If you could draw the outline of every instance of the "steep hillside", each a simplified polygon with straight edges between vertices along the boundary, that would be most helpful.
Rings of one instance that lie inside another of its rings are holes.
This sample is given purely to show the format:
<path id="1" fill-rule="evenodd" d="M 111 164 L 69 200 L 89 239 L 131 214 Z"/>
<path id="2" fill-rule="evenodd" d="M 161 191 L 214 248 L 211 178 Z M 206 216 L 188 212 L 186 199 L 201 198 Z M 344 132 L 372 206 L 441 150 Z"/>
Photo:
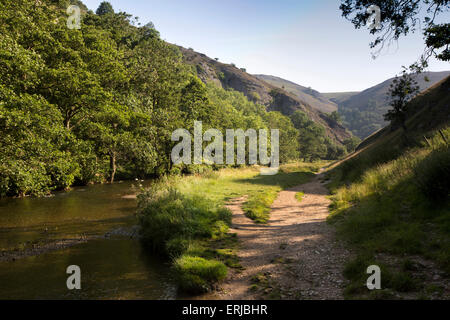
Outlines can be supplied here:
<path id="1" fill-rule="evenodd" d="M 340 144 L 351 138 L 351 134 L 342 126 L 335 121 L 331 119 L 325 114 L 315 109 L 306 102 L 301 100 L 295 95 L 268 83 L 232 65 L 221 63 L 202 54 L 189 49 L 179 47 L 183 55 L 185 62 L 194 67 L 200 79 L 205 83 L 211 81 L 220 86 L 226 89 L 232 89 L 243 93 L 251 100 L 263 104 L 269 111 L 279 111 L 285 115 L 290 116 L 297 110 L 303 111 L 316 123 L 322 125 L 325 129 L 328 137 Z"/>
<path id="2" fill-rule="evenodd" d="M 361 138 L 365 138 L 385 126 L 384 115 L 388 111 L 389 107 L 386 96 L 393 79 L 389 79 L 377 85 L 338 103 L 339 105 L 339 113 L 344 117 L 344 125 L 352 131 L 356 135 Z M 421 90 L 425 90 L 440 81 L 444 79 L 450 75 L 450 70 L 443 72 L 428 72 L 421 75 L 417 78 Z M 428 77 L 429 81 L 424 81 L 424 77 Z"/>
<path id="3" fill-rule="evenodd" d="M 338 107 L 336 103 L 332 102 L 326 97 L 319 92 L 310 88 L 305 87 L 284 79 L 278 77 L 267 75 L 253 75 L 256 77 L 276 87 L 281 88 L 290 93 L 295 95 L 302 101 L 306 102 L 312 107 L 322 112 L 329 113 L 337 111 Z"/>
<path id="4" fill-rule="evenodd" d="M 449 299 L 450 285 L 450 95 L 450 77 L 425 91 L 410 103 L 406 132 L 389 126 L 372 135 L 361 144 L 357 151 L 330 171 L 329 176 L 332 180 L 329 186 L 333 194 L 332 199 L 330 222 L 335 225 L 338 233 L 356 253 L 356 258 L 347 262 L 344 273 L 350 282 L 345 292 L 348 298 L 409 299 Z M 367 278 L 366 269 L 370 264 L 380 266 L 382 274 L 382 290 L 369 292 L 364 284 Z"/>
<path id="5" fill-rule="evenodd" d="M 354 96 L 360 93 L 361 92 L 331 92 L 329 93 L 322 93 L 322 96 L 337 104 L 339 104 L 346 100 L 347 100 L 353 96 Z"/>

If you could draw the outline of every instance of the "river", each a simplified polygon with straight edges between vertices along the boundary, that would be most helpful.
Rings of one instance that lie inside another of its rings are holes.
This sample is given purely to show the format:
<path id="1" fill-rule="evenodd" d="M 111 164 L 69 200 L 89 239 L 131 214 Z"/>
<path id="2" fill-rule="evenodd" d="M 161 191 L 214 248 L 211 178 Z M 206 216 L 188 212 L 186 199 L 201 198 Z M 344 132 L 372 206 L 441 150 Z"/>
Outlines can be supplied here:
<path id="1" fill-rule="evenodd" d="M 131 181 L 113 184 L 98 185 L 76 188 L 68 192 L 59 192 L 47 198 L 0 199 L 0 299 L 176 299 L 176 289 L 171 278 L 167 263 L 147 253 L 136 238 L 132 236 L 135 232 L 136 218 L 136 201 L 131 195 L 137 192 Z M 68 290 L 66 284 L 67 277 L 66 270 L 69 265 L 78 265 L 81 270 L 82 290 Z"/>

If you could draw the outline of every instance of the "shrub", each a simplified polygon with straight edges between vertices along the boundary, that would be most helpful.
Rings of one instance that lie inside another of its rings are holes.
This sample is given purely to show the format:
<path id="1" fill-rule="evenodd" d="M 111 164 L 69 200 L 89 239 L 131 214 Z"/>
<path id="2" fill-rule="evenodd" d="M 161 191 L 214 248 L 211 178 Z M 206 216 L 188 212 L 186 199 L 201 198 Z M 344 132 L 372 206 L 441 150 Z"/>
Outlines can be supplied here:
<path id="1" fill-rule="evenodd" d="M 142 194 L 139 197 L 139 204 L 138 217 L 142 228 L 141 232 L 144 243 L 149 246 L 155 251 L 167 255 L 180 254 L 184 252 L 181 248 L 187 248 L 187 241 L 198 239 L 208 239 L 222 235 L 228 231 L 228 226 L 231 222 L 231 212 L 227 209 L 203 197 L 186 195 L 180 192 L 176 186 L 180 179 L 175 177 L 170 178 L 165 178 L 154 184 Z"/>
<path id="2" fill-rule="evenodd" d="M 198 197 L 187 197 L 179 192 L 176 188 L 169 186 L 165 189 L 154 188 L 153 193 L 143 204 L 139 211 L 138 217 L 142 228 L 142 238 L 145 244 L 152 248 L 156 252 L 166 255 L 170 255 L 169 249 L 166 243 L 175 239 L 193 239 L 210 238 L 217 235 L 220 229 L 216 226 L 224 226 L 219 222 L 227 223 L 221 219 L 228 219 L 231 214 L 227 211 L 216 206 L 206 199 Z"/>
<path id="3" fill-rule="evenodd" d="M 176 271 L 180 286 L 184 291 L 194 293 L 201 293 L 210 290 L 214 282 L 223 280 L 227 274 L 227 267 L 221 262 L 214 260 L 210 260 L 199 257 L 185 255 L 175 260 L 174 267 Z"/>

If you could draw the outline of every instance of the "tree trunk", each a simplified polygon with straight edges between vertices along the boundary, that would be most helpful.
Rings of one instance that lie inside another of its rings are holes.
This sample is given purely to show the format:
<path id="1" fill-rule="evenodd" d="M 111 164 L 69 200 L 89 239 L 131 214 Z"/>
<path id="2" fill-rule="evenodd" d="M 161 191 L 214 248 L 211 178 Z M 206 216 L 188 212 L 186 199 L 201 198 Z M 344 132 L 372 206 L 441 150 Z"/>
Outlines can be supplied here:
<path id="1" fill-rule="evenodd" d="M 115 152 L 111 152 L 113 153 L 110 153 L 110 170 L 111 176 L 110 183 L 114 183 L 115 176 L 116 172 L 116 156 Z"/>
<path id="2" fill-rule="evenodd" d="M 69 120 L 68 118 L 64 120 L 64 127 L 69 131 L 71 130 L 70 125 L 70 118 Z"/>

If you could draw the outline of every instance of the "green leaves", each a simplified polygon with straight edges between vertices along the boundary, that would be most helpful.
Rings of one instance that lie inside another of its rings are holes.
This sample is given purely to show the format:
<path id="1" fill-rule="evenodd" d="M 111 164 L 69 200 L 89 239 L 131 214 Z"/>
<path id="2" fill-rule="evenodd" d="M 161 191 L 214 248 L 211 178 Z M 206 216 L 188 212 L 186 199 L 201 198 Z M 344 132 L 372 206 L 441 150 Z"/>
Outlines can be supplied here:
<path id="1" fill-rule="evenodd" d="M 67 189 L 73 184 L 113 181 L 117 178 L 144 178 L 151 175 L 163 175 L 171 171 L 172 132 L 180 127 L 190 129 L 195 121 L 203 121 L 204 129 L 216 128 L 224 132 L 228 129 L 280 129 L 281 162 L 297 158 L 300 144 L 320 141 L 321 150 L 313 152 L 323 157 L 327 151 L 323 129 L 308 121 L 305 140 L 298 140 L 297 133 L 290 119 L 275 112 L 268 113 L 263 106 L 249 100 L 241 93 L 225 90 L 212 84 L 204 84 L 197 77 L 191 67 L 184 64 L 180 50 L 175 46 L 162 41 L 152 24 L 137 28 L 127 13 L 114 13 L 110 5 L 103 3 L 96 14 L 83 9 L 81 30 L 71 30 L 66 26 L 68 1 L 48 1 L 19 0 L 12 3 L 7 1 L 0 9 L 0 102 L 0 145 L 2 149 L 0 171 L 0 194 L 5 195 L 40 195 L 55 189 Z"/>

